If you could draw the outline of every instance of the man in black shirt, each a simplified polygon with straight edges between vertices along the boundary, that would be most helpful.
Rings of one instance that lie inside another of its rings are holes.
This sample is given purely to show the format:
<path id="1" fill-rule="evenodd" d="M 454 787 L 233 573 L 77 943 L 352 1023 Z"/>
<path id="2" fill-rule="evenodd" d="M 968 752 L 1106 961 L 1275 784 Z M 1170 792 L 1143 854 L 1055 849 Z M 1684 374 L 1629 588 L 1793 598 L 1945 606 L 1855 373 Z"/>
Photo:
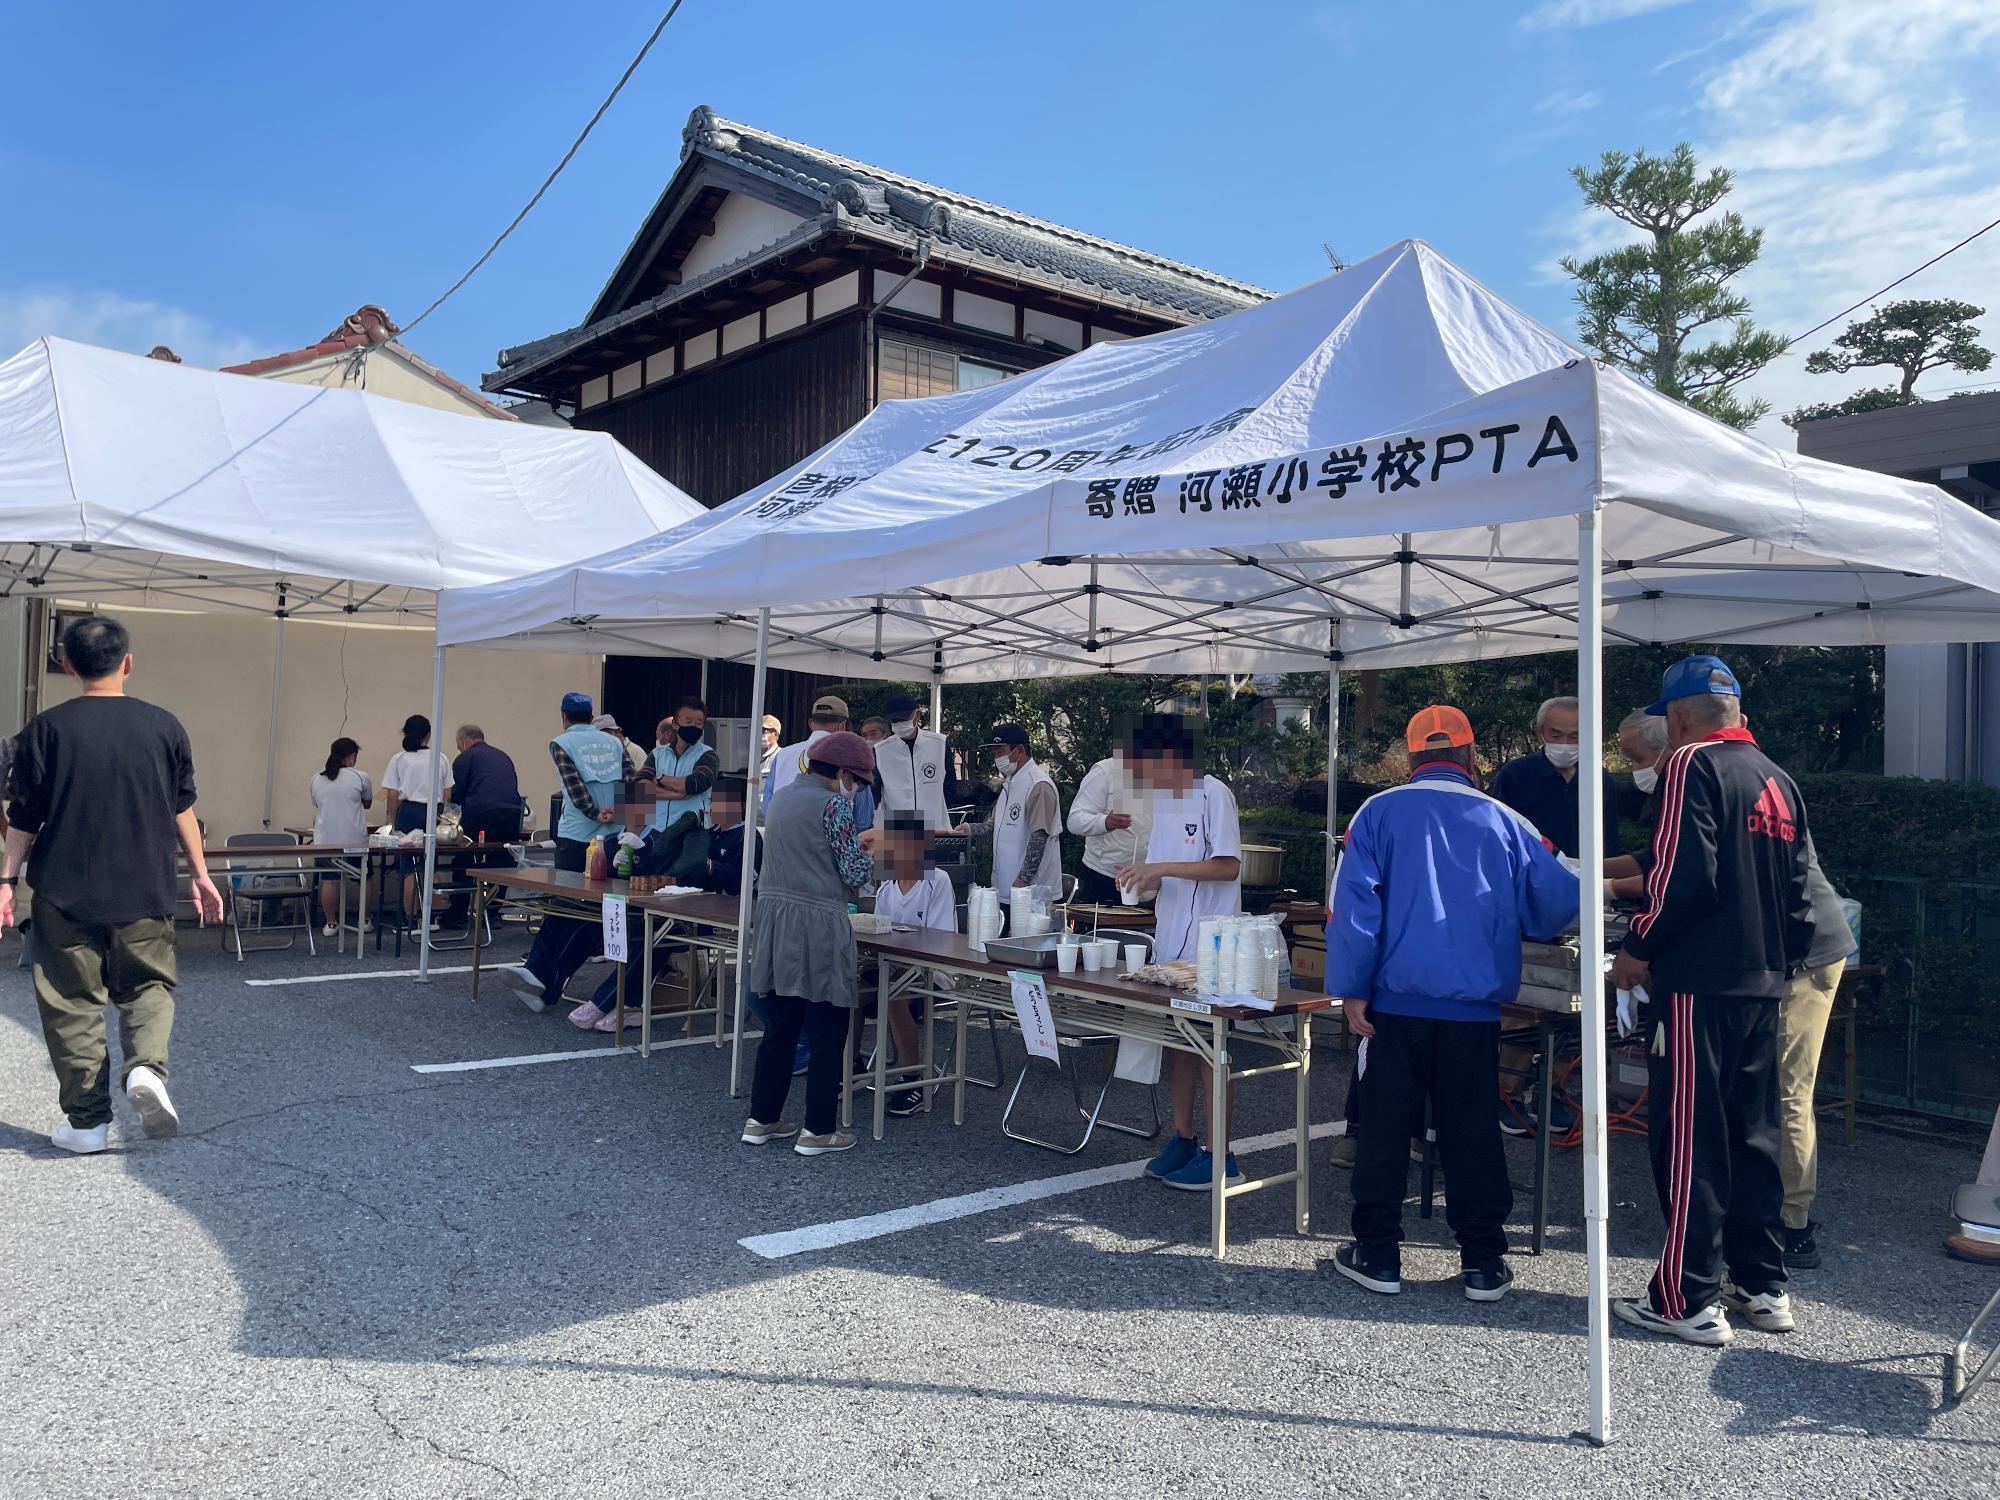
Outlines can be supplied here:
<path id="1" fill-rule="evenodd" d="M 1534 726 L 1540 749 L 1501 766 L 1486 789 L 1490 794 L 1526 817 L 1557 852 L 1574 860 L 1580 856 L 1579 800 L 1575 771 L 1580 757 L 1578 699 L 1558 696 L 1540 704 Z M 1602 803 L 1607 854 L 1617 846 L 1617 786 L 1608 772 L 1604 776 Z"/>
<path id="2" fill-rule="evenodd" d="M 171 1136 L 179 1118 L 165 1087 L 176 968 L 174 925 L 176 841 L 190 868 L 194 900 L 201 921 L 222 921 L 223 900 L 206 873 L 197 818 L 191 750 L 185 730 L 170 713 L 124 694 L 132 664 L 127 631 L 114 620 L 91 616 L 71 624 L 63 635 L 63 671 L 82 682 L 81 695 L 39 714 L 19 735 L 0 881 L 0 930 L 15 920 L 16 887 L 25 863 L 35 891 L 31 951 L 38 1006 L 66 1120 L 50 1137 L 59 1148 L 82 1154 L 105 1150 L 112 1107 L 104 1007 L 116 1004 L 120 1015 L 125 1091 L 149 1136 Z"/>
<path id="3" fill-rule="evenodd" d="M 483 862 L 509 866 L 515 862 L 500 845 L 520 839 L 522 808 L 517 772 L 510 756 L 487 743 L 482 729 L 476 724 L 461 725 L 456 736 L 457 754 L 452 764 L 452 800 L 461 808 L 461 828 L 469 844 L 490 846 Z M 452 860 L 450 882 L 453 890 L 441 925 L 447 929 L 463 928 L 467 922 L 470 900 L 466 871 L 475 856 L 469 851 L 458 855 Z"/>

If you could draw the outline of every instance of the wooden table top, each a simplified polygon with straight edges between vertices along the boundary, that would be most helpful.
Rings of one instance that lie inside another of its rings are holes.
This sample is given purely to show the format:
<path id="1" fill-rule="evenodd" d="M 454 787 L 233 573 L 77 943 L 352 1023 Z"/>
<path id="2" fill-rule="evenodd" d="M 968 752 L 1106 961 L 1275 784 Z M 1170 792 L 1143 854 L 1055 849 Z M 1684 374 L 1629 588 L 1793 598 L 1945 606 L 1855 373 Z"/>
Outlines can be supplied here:
<path id="1" fill-rule="evenodd" d="M 999 978 L 1011 973 L 1013 966 L 988 959 L 972 949 L 962 935 L 929 929 L 855 936 L 862 952 L 877 952 L 911 963 L 934 962 Z M 1196 1001 L 1192 994 L 1115 975 L 1083 972 L 1064 974 L 1051 969 L 1037 971 L 1052 991 L 1151 1004 L 1167 1010 L 1178 999 L 1184 1008 Z M 1327 1010 L 1335 1003 L 1323 994 L 1285 989 L 1272 1012 L 1250 1007 L 1215 1005 L 1212 1013 L 1235 1019 L 1251 1019 L 1268 1015 L 1286 1016 Z"/>
<path id="2" fill-rule="evenodd" d="M 632 906 L 663 915 L 733 928 L 738 925 L 739 906 L 737 897 L 708 892 L 669 896 L 652 893 L 634 894 L 627 879 L 617 877 L 592 881 L 584 873 L 536 866 L 491 866 L 476 868 L 469 872 L 475 880 L 513 890 L 525 890 L 553 896 L 568 896 L 587 901 L 615 895 L 625 898 Z"/>

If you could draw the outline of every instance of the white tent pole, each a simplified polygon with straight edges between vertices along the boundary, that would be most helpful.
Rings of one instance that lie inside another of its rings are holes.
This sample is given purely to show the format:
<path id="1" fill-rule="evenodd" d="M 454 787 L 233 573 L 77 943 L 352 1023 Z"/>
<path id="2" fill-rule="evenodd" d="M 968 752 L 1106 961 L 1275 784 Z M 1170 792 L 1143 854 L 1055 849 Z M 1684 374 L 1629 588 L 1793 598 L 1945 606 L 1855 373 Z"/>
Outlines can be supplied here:
<path id="1" fill-rule="evenodd" d="M 426 816 L 423 898 L 419 916 L 420 960 L 417 982 L 428 982 L 432 951 L 431 937 L 432 903 L 435 891 L 437 818 L 442 785 L 441 725 L 445 674 L 445 647 L 439 643 L 434 649 L 434 676 L 430 715 L 431 727 L 431 793 Z"/>
<path id="2" fill-rule="evenodd" d="M 933 667 L 931 677 L 930 706 L 930 721 L 928 727 L 934 732 L 942 734 L 942 691 L 943 661 L 941 648 L 934 649 Z"/>
<path id="3" fill-rule="evenodd" d="M 750 929 L 755 873 L 755 854 L 758 836 L 755 812 L 762 804 L 763 756 L 752 753 L 747 769 L 746 830 L 741 863 L 734 1012 L 731 1050 L 730 1097 L 740 1095 L 741 1053 L 746 1018 L 749 976 Z M 764 713 L 771 613 L 769 607 L 760 608 L 749 720 L 752 725 L 760 724 Z"/>
<path id="4" fill-rule="evenodd" d="M 262 827 L 267 831 L 272 826 L 277 748 L 279 729 L 286 618 L 285 596 L 281 589 L 276 621 L 269 722 L 267 737 L 266 781 L 262 809 Z"/>
<path id="5" fill-rule="evenodd" d="M 1198 712 L 1202 717 L 1207 717 L 1209 713 L 1209 690 L 1210 678 L 1208 673 L 1201 673 L 1198 678 Z"/>
<path id="6" fill-rule="evenodd" d="M 1578 625 L 1577 674 L 1581 747 L 1578 768 L 1581 882 L 1579 942 L 1581 956 L 1584 1206 L 1587 1249 L 1589 1424 L 1585 1437 L 1599 1447 L 1611 1440 L 1610 1341 L 1607 1274 L 1609 1201 L 1607 1168 L 1605 1018 L 1602 960 L 1605 949 L 1603 798 L 1602 566 L 1596 509 L 1578 516 Z"/>
<path id="7" fill-rule="evenodd" d="M 1338 847 L 1337 821 L 1339 776 L 1338 757 L 1340 726 L 1340 620 L 1330 621 L 1327 726 L 1327 781 L 1325 874 L 1324 901 L 1330 908 Z"/>
<path id="8" fill-rule="evenodd" d="M 710 662 L 705 656 L 700 662 L 699 671 L 698 695 L 706 702 L 709 692 Z"/>

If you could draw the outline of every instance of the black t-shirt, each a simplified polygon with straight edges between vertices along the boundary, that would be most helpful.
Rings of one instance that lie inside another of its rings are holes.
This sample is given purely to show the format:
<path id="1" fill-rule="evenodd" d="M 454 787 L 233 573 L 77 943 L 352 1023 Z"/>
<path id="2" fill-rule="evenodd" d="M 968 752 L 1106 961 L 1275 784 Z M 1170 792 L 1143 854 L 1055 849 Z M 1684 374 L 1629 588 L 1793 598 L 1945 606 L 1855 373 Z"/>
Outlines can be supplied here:
<path id="1" fill-rule="evenodd" d="M 85 696 L 63 703 L 38 715 L 20 734 L 11 780 L 10 822 L 35 836 L 27 871 L 37 896 L 78 921 L 112 924 L 173 915 L 177 874 L 175 816 L 193 806 L 196 794 L 190 744 L 181 723 L 169 712 L 129 696 Z"/>

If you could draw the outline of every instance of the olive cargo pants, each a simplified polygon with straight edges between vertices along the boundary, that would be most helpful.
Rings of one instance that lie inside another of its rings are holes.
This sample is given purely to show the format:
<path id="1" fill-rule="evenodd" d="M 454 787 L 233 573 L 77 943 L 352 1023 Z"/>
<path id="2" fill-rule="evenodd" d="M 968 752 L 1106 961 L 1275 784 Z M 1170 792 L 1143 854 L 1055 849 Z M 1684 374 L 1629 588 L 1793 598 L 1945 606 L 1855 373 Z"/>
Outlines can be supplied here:
<path id="1" fill-rule="evenodd" d="M 175 930 L 170 918 L 146 918 L 114 926 L 76 921 L 43 898 L 35 903 L 31 935 L 34 982 L 44 1036 L 58 1083 L 60 1108 L 74 1127 L 90 1130 L 113 1119 L 104 1007 L 117 1006 L 125 1071 L 142 1064 L 166 1078 L 176 972 Z"/>

